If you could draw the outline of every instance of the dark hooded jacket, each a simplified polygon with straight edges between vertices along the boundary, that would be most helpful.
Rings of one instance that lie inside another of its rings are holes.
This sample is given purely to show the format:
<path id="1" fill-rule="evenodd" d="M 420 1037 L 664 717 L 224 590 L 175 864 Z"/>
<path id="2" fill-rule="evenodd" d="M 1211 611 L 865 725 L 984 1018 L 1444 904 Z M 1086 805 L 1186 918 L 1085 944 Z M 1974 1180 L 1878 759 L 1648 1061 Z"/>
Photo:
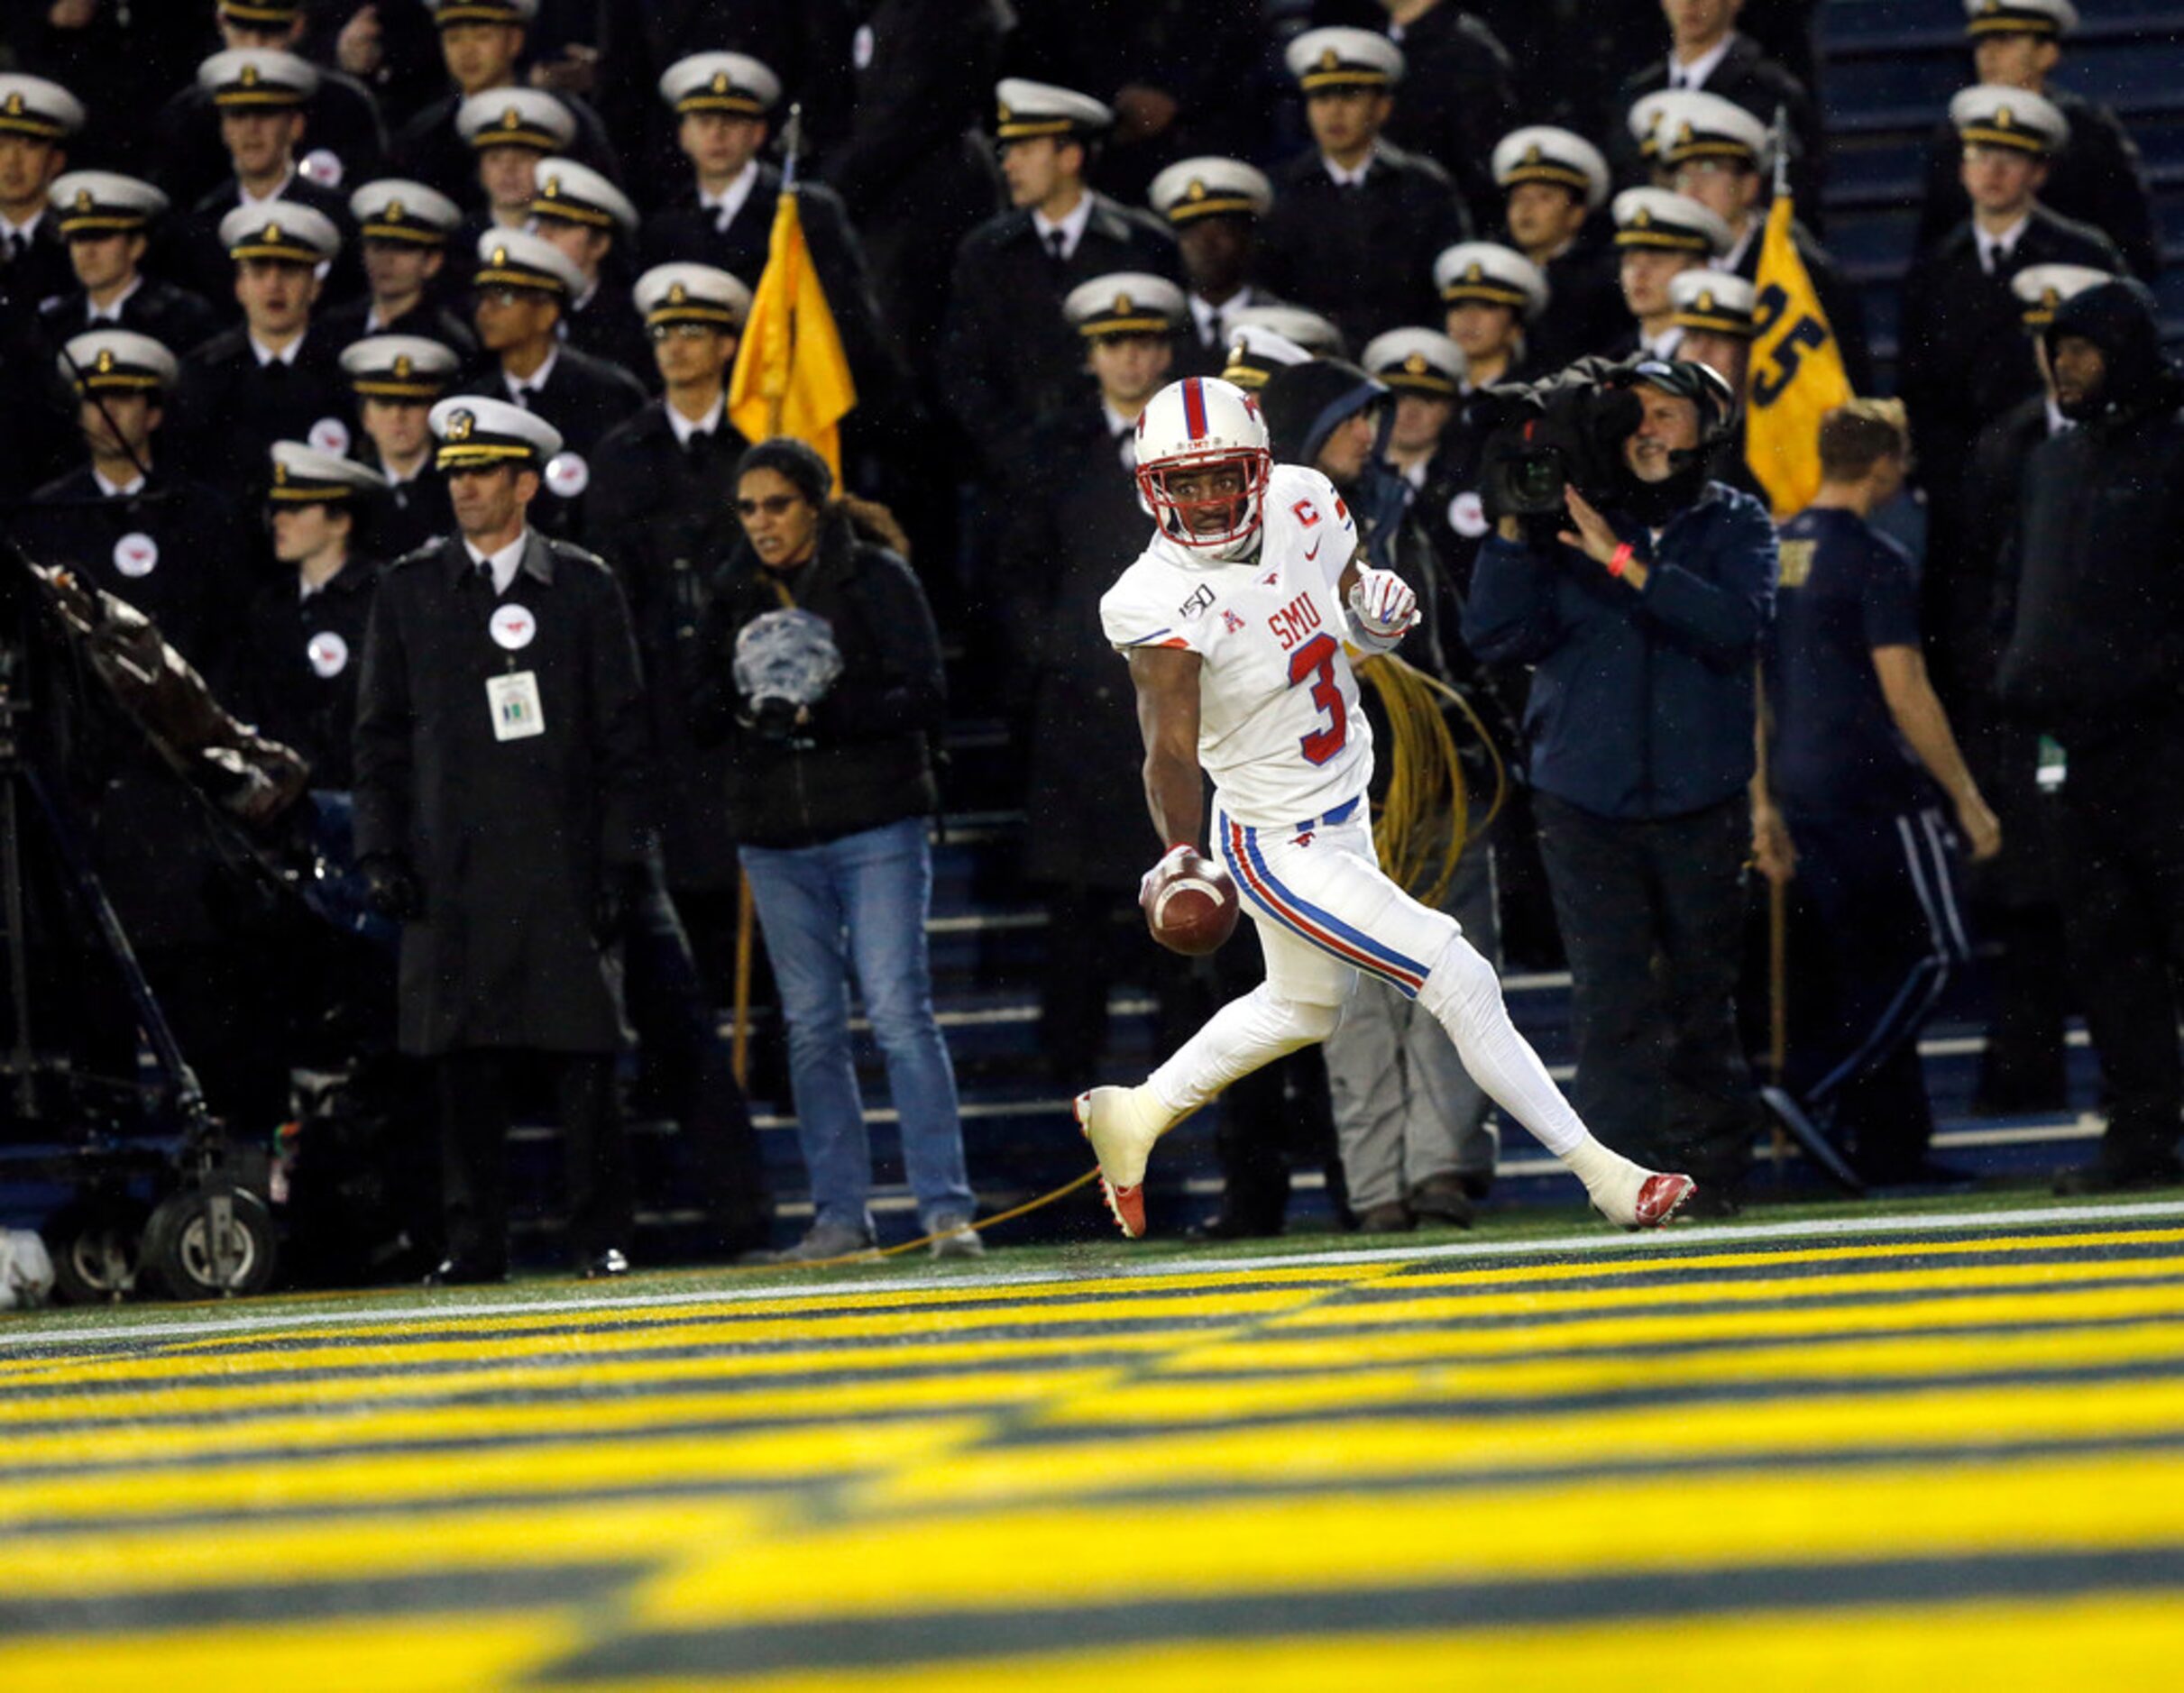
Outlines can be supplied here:
<path id="1" fill-rule="evenodd" d="M 939 810 L 931 747 L 944 717 L 945 690 L 938 634 L 919 581 L 900 554 L 861 535 L 849 509 L 836 503 L 822 512 L 815 557 L 777 581 L 743 542 L 719 572 L 698 629 L 689 716 L 693 737 L 700 746 L 726 745 L 729 766 L 726 802 L 731 831 L 738 844 L 784 849 L 818 845 Z M 843 662 L 842 675 L 812 709 L 810 723 L 788 736 L 766 735 L 750 721 L 732 680 L 736 638 L 747 623 L 789 602 L 828 620 Z"/>
<path id="2" fill-rule="evenodd" d="M 2051 354 L 2063 337 L 2082 336 L 2102 350 L 2106 375 L 2077 426 L 2037 445 L 2027 463 L 2015 534 L 2003 563 L 2002 622 L 2008 634 L 1996 682 L 2005 707 L 2070 746 L 2094 746 L 2152 717 L 2170 714 L 2184 682 L 2184 380 L 2161 355 L 2153 297 L 2142 283 L 2125 279 L 2088 290 L 2060 307 L 2045 335 Z"/>

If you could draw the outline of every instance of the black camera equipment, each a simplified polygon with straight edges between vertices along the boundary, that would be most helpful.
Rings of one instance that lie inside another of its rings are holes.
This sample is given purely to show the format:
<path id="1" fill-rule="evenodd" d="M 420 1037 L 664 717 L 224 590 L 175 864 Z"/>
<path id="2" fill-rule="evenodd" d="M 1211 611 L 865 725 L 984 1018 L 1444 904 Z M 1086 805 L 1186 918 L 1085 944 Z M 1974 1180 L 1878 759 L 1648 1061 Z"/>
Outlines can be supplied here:
<path id="1" fill-rule="evenodd" d="M 78 1301 L 122 1298 L 143 1283 L 186 1299 L 255 1292 L 268 1286 L 275 1269 L 276 1236 L 268 1203 L 269 1151 L 238 1144 L 214 1115 L 84 842 L 70 794 L 89 725 L 118 716 L 168 762 L 208 812 L 262 822 L 292 804 L 308 774 L 295 755 L 234 723 L 141 613 L 60 572 L 35 563 L 0 525 L 0 1161 L 20 1175 L 68 1186 L 74 1195 L 42 1224 L 62 1295 Z M 102 1075 L 84 1058 L 84 1020 L 126 1015 L 137 1037 L 134 1075 Z M 110 437 L 134 459 L 109 413 Z M 257 868 L 277 877 L 269 856 Z"/>
<path id="2" fill-rule="evenodd" d="M 123 1297 L 143 1279 L 180 1298 L 258 1291 L 274 1270 L 274 1231 L 265 1199 L 266 1158 L 233 1143 L 207 1103 L 80 837 L 41 718 L 50 709 L 56 678 L 75 656 L 50 632 L 42 579 L 14 548 L 0 564 L 0 996 L 4 996 L 0 1158 L 24 1173 L 73 1185 L 77 1195 L 43 1225 L 63 1295 L 78 1300 Z M 63 948 L 94 961 L 99 979 L 117 983 L 156 1080 L 95 1074 L 66 1036 L 74 994 L 55 981 L 51 956 Z M 171 1189 L 150 1208 L 137 1195 L 147 1187 Z"/>
<path id="3" fill-rule="evenodd" d="M 1725 382 L 1708 367 L 1692 361 L 1643 358 L 1620 361 L 1586 358 L 1538 382 L 1487 389 L 1474 404 L 1491 432 L 1482 453 L 1481 496 L 1488 518 L 1518 517 L 1535 545 L 1570 526 L 1564 490 L 1574 486 L 1584 499 L 1601 508 L 1625 506 L 1642 488 L 1625 465 L 1624 444 L 1643 421 L 1643 407 L 1633 389 L 1647 385 L 1692 400 L 1700 409 L 1701 438 L 1697 447 L 1673 454 L 1680 480 L 1703 474 L 1703 465 L 1734 425 L 1736 399 Z"/>

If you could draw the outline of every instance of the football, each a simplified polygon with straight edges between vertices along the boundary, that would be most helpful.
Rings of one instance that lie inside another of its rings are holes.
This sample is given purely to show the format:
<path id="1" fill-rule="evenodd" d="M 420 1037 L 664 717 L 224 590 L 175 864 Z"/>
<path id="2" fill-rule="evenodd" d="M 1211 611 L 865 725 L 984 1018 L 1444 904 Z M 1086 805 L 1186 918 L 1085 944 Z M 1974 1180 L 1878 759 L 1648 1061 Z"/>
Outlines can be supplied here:
<path id="1" fill-rule="evenodd" d="M 1221 865 L 1194 852 L 1178 856 L 1150 880 L 1142 901 L 1152 937 L 1161 945 L 1180 955 L 1197 956 L 1214 953 L 1234 931 L 1240 913 L 1239 897 L 1234 880 Z"/>

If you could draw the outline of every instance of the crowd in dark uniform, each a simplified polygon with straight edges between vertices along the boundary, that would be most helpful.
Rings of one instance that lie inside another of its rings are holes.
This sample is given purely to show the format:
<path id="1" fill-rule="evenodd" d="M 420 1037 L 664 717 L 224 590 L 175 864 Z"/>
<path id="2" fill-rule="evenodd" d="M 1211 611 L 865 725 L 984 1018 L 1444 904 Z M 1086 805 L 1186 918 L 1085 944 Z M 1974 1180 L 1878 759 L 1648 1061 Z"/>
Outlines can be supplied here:
<path id="1" fill-rule="evenodd" d="M 1170 376 L 1215 373 L 1263 390 L 1298 357 L 1353 361 L 1372 387 L 1390 522 L 1415 543 L 1402 568 L 1460 607 L 1482 538 L 1480 389 L 1543 376 L 1582 356 L 1700 356 L 1739 384 L 1777 152 L 1797 198 L 1797 242 L 1859 393 L 1875 380 L 1859 302 L 1824 246 L 1825 161 L 1806 0 L 1719 0 L 1596 8 L 1451 0 L 814 0 L 794 6 L 689 0 L 179 0 L 160 6 L 23 0 L 1 13 L 15 70 L 0 77 L 0 363 L 11 386 L 0 487 L 23 544 L 142 606 L 211 682 L 311 759 L 322 789 L 351 786 L 350 720 L 382 566 L 454 533 L 431 408 L 463 395 L 505 402 L 552 432 L 528 521 L 559 559 L 595 554 L 626 599 L 645 692 L 602 755 L 646 759 L 664 853 L 624 891 L 720 993 L 736 906 L 729 750 L 698 745 L 688 722 L 696 640 L 739 532 L 725 384 L 792 167 L 805 240 L 857 382 L 842 457 L 849 486 L 891 506 L 944 627 L 983 661 L 965 681 L 1025 727 L 1030 875 L 1053 896 L 1045 1048 L 1061 1080 L 1097 1061 L 1108 980 L 1145 965 L 1119 952 L 1140 864 L 1132 709 L 1089 609 L 1145 536 L 1131 477 L 1135 411 Z M 1999 808 L 2025 807 L 2037 734 L 1995 708 L 1995 607 L 2022 462 L 2061 427 L 2023 318 L 2028 273 L 2086 288 L 2158 263 L 2144 173 L 2113 113 L 2049 81 L 2077 18 L 2067 0 L 1968 0 L 1975 78 L 1935 132 L 1897 364 L 1929 524 L 1919 611 L 1938 680 Z M 2060 1007 L 2035 960 L 2057 929 L 2029 811 L 1996 883 L 2010 1047 L 2052 1056 L 1989 1066 L 1993 1103 L 2059 1103 Z M 1520 795 L 1495 849 L 1510 942 L 1535 963 L 1554 956 Z M 1451 618 L 1425 663 L 1507 729 L 1525 684 L 1472 663 Z M 1303 1111 L 1294 1076 L 1234 1112 L 1248 1130 Z M 1279 1226 L 1280 1184 L 1221 1219 L 1238 1231 Z M 420 595 L 469 589 L 413 569 L 393 576 Z M 602 1222 L 582 1243 L 599 1260 L 628 1242 Z M 1159 960 L 1171 1010 L 1199 985 Z M 571 1113 L 601 1110 L 585 1070 Z M 217 953 L 209 919 L 187 945 Z M 1720 473 L 1751 487 L 1733 448 Z"/>

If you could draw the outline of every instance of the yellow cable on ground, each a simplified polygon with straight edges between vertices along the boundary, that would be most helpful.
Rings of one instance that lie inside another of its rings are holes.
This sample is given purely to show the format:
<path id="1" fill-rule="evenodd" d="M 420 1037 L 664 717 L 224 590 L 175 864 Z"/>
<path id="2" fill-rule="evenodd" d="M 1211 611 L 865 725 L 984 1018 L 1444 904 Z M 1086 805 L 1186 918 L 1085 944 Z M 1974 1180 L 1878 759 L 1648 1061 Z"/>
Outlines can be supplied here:
<path id="1" fill-rule="evenodd" d="M 1393 740 L 1389 792 L 1375 813 L 1374 840 L 1388 875 L 1423 902 L 1438 908 L 1473 835 L 1491 824 L 1507 797 L 1506 770 L 1497 746 L 1472 706 L 1457 691 L 1393 655 L 1381 654 L 1356 663 L 1356 673 L 1373 686 L 1388 716 Z M 1445 700 L 1462 711 L 1487 754 L 1494 773 L 1494 797 L 1476 832 L 1470 822 L 1468 792 L 1454 737 L 1443 707 Z"/>
<path id="2" fill-rule="evenodd" d="M 936 1232 L 931 1232 L 887 1249 L 871 1248 L 825 1258 L 777 1263 L 703 1266 L 667 1273 L 701 1277 L 785 1269 L 812 1269 L 874 1263 L 927 1246 L 941 1237 Z M 1074 1180 L 1008 1211 L 968 1223 L 968 1228 L 979 1232 L 1046 1207 L 1089 1185 L 1099 1174 L 1097 1166 Z"/>
<path id="3" fill-rule="evenodd" d="M 1013 1209 L 968 1224 L 972 1231 L 982 1231 L 1037 1211 L 1084 1187 L 1097 1178 L 1100 1170 L 1096 1167 L 1065 1185 Z M 876 1249 L 869 1254 L 858 1254 L 842 1260 L 821 1260 L 852 1262 L 867 1257 L 884 1258 L 906 1253 L 931 1243 L 941 1237 L 936 1231 L 887 1249 Z"/>

